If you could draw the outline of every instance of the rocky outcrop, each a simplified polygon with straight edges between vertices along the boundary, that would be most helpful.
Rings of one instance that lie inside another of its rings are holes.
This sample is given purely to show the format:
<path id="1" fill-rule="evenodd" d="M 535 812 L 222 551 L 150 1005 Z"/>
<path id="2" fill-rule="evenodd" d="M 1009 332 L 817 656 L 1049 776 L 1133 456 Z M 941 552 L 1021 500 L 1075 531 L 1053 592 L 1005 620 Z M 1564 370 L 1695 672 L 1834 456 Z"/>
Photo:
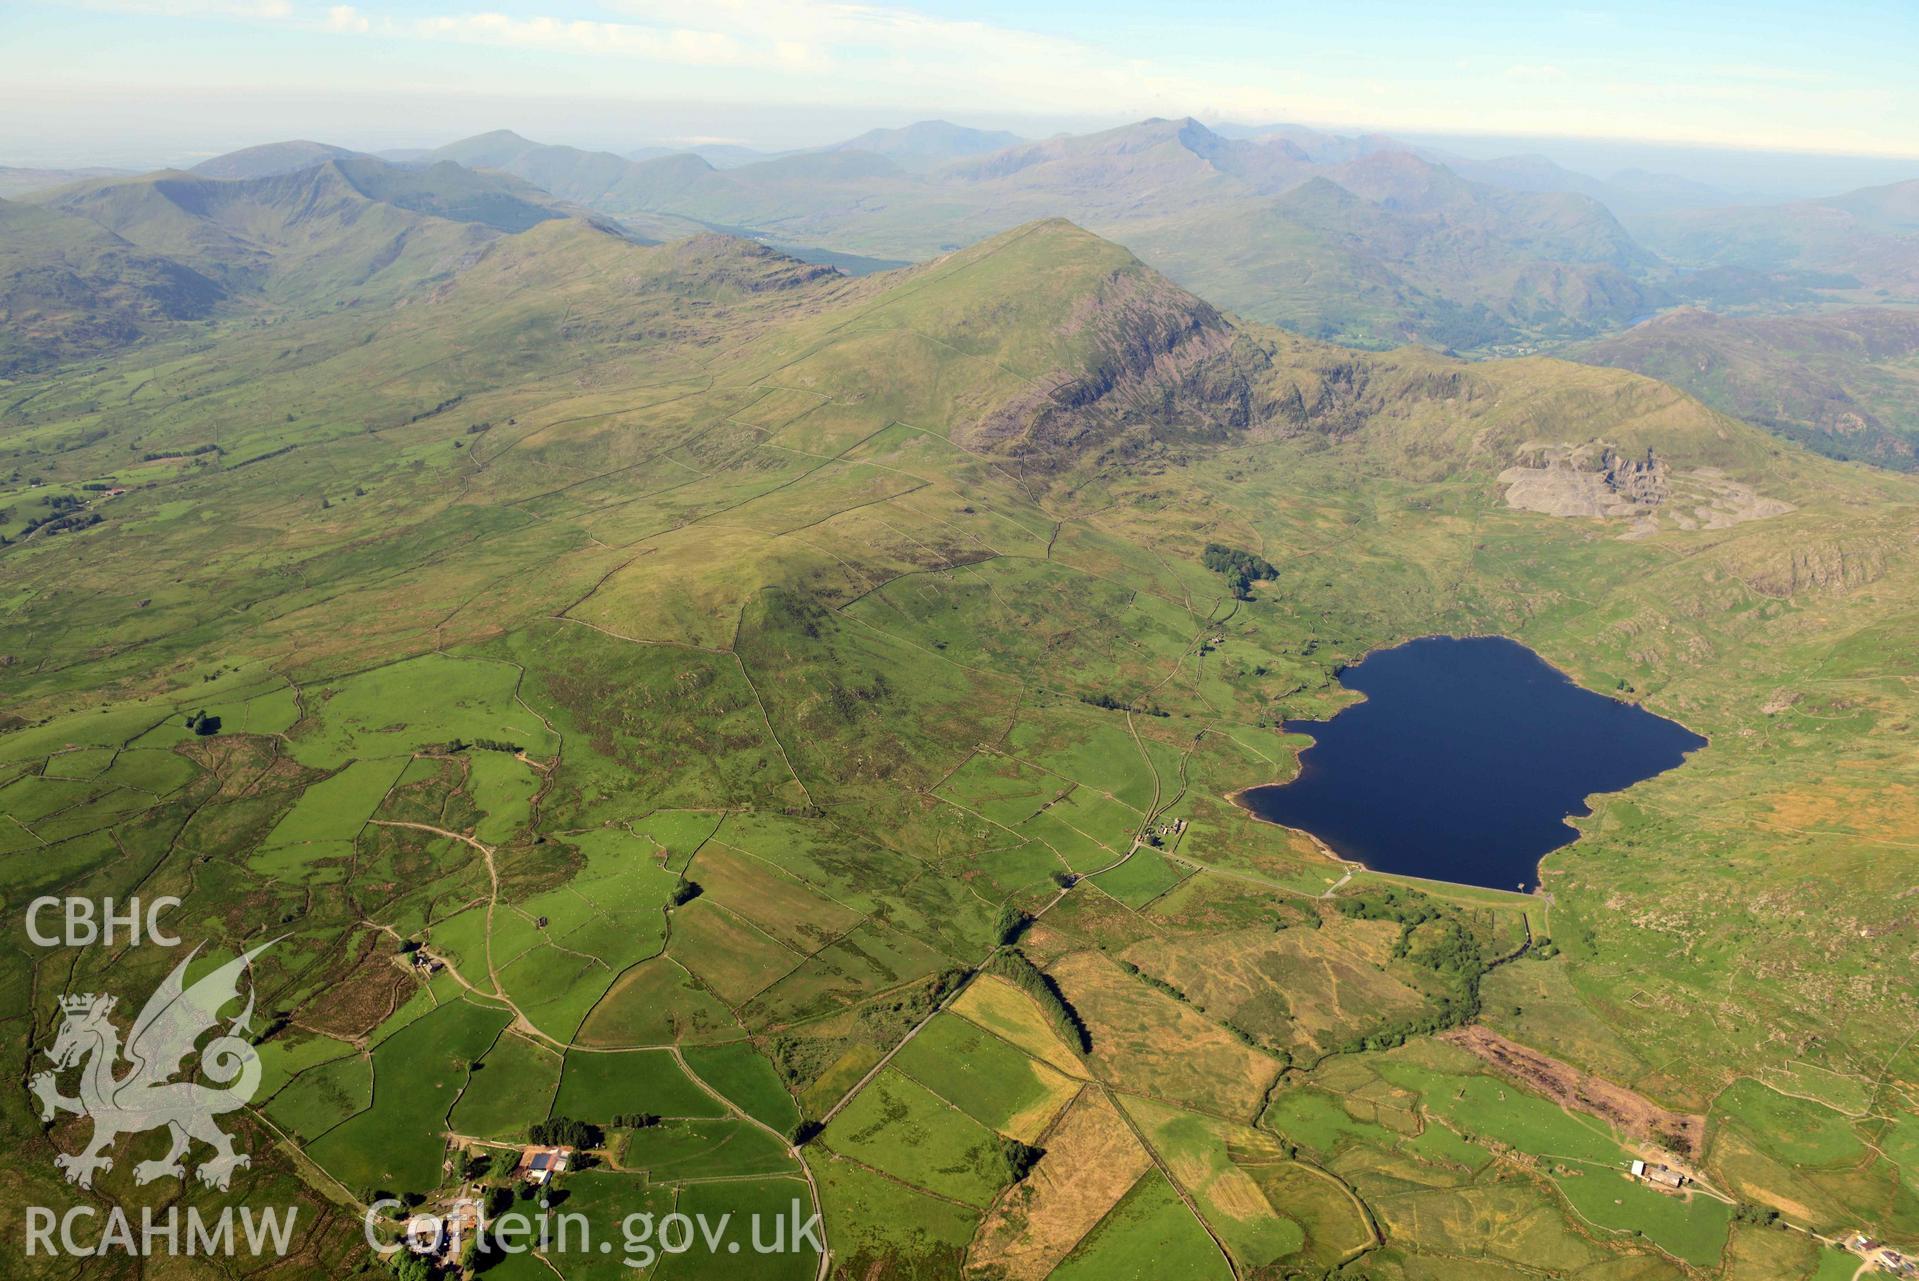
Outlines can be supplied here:
<path id="1" fill-rule="evenodd" d="M 1649 448 L 1643 456 L 1629 457 L 1604 441 L 1572 445 L 1533 442 L 1516 451 L 1514 464 L 1500 474 L 1508 506 L 1555 516 L 1628 521 L 1623 538 L 1643 537 L 1662 529 L 1722 528 L 1793 511 L 1791 504 L 1759 495 L 1755 489 L 1712 467 L 1678 474 Z"/>
<path id="2" fill-rule="evenodd" d="M 1781 599 L 1809 593 L 1840 594 L 1880 579 L 1886 571 L 1888 555 L 1886 547 L 1861 542 L 1843 543 L 1831 540 L 1813 540 L 1759 552 L 1749 552 L 1730 563 L 1737 576 L 1757 593 Z"/>
<path id="3" fill-rule="evenodd" d="M 1018 457 L 1028 466 L 1044 470 L 1063 465 L 1095 449 L 1115 456 L 1135 452 L 1151 441 L 1220 440 L 1270 418 L 1274 409 L 1268 385 L 1272 357 L 1211 306 L 1153 274 L 1139 269 L 1121 269 L 1110 274 L 1074 308 L 1063 334 L 1089 351 L 1078 370 L 1058 371 L 992 412 L 971 433 L 971 443 Z"/>
<path id="4" fill-rule="evenodd" d="M 659 247 L 653 269 L 658 273 L 645 282 L 652 290 L 675 290 L 697 297 L 725 296 L 734 297 L 798 289 L 842 277 L 833 266 L 804 262 L 755 241 L 718 233 L 705 233 Z"/>

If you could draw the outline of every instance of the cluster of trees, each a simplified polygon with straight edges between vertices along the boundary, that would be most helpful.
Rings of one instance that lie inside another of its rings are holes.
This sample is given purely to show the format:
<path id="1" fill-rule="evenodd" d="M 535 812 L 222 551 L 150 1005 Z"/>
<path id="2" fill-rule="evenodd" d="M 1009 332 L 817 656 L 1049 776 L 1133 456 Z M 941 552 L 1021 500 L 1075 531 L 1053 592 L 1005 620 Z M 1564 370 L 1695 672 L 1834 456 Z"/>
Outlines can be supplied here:
<path id="1" fill-rule="evenodd" d="M 211 715 L 202 709 L 186 718 L 185 724 L 201 737 L 208 737 L 218 734 L 222 726 L 222 718 L 217 715 Z"/>
<path id="2" fill-rule="evenodd" d="M 849 1037 L 872 1048 L 877 1055 L 891 1048 L 914 1026 L 936 1010 L 950 994 L 971 977 L 973 969 L 954 966 L 893 990 L 860 1006 Z M 845 1049 L 840 1042 L 814 1034 L 802 1035 L 787 1031 L 772 1034 L 766 1047 L 777 1071 L 791 1087 L 803 1087 L 815 1081 Z M 805 1141 L 796 1136 L 795 1143 Z"/>
<path id="3" fill-rule="evenodd" d="M 986 971 L 1008 980 L 1034 1000 L 1048 1017 L 1049 1022 L 1064 1041 L 1083 1053 L 1091 1050 L 1090 1034 L 1078 1012 L 1067 999 L 1050 976 L 1036 966 L 1017 947 L 996 953 Z"/>
<path id="4" fill-rule="evenodd" d="M 554 1117 L 532 1125 L 529 1130 L 529 1143 L 541 1146 L 568 1146 L 581 1149 L 599 1148 L 604 1142 L 604 1134 L 599 1126 L 565 1117 Z"/>
<path id="5" fill-rule="evenodd" d="M 234 469 L 252 466 L 288 454 L 301 447 L 300 443 L 295 442 L 265 453 L 250 457 L 235 465 Z"/>
<path id="6" fill-rule="evenodd" d="M 616 1114 L 612 1119 L 612 1127 L 622 1129 L 637 1129 L 650 1128 L 660 1124 L 661 1119 L 660 1115 L 645 1112 Z"/>
<path id="7" fill-rule="evenodd" d="M 1170 715 L 1156 703 L 1149 700 L 1141 705 L 1121 700 L 1105 692 L 1093 694 L 1083 694 L 1079 696 L 1081 702 L 1101 709 L 1130 711 L 1139 714 L 1163 718 Z"/>
<path id="8" fill-rule="evenodd" d="M 463 401 L 465 395 L 461 394 L 444 400 L 431 409 L 418 412 L 407 419 L 400 425 L 408 425 L 422 421 L 454 407 Z"/>
<path id="9" fill-rule="evenodd" d="M 1733 1208 L 1732 1217 L 1735 1222 L 1769 1227 L 1777 1224 L 1781 1217 L 1779 1210 L 1746 1203 L 1739 1203 Z"/>
<path id="10" fill-rule="evenodd" d="M 441 754 L 455 754 L 472 750 L 493 751 L 511 755 L 518 755 L 524 751 L 523 745 L 509 741 L 486 738 L 479 738 L 471 740 L 457 737 L 442 744 L 430 745 L 424 750 Z"/>
<path id="11" fill-rule="evenodd" d="M 1452 918 L 1442 917 L 1416 933 L 1403 932 L 1394 949 L 1394 958 L 1411 960 L 1446 975 L 1462 975 L 1482 972 L 1485 967 L 1483 953 L 1478 941 L 1462 923 Z"/>
<path id="12" fill-rule="evenodd" d="M 1044 1149 L 1013 1138 L 1002 1136 L 999 1140 L 1000 1151 L 1013 1183 L 1021 1182 L 1045 1153 Z"/>
<path id="13" fill-rule="evenodd" d="M 23 535 L 41 528 L 48 534 L 76 531 L 98 525 L 104 519 L 99 512 L 71 512 L 67 514 L 39 519 L 27 523 L 22 530 Z"/>
<path id="14" fill-rule="evenodd" d="M 178 457 L 193 457 L 210 454 L 225 454 L 224 448 L 216 444 L 210 443 L 190 448 L 148 452 L 143 455 L 143 461 L 154 461 Z"/>
<path id="15" fill-rule="evenodd" d="M 1206 568 L 1225 576 L 1234 598 L 1249 601 L 1251 583 L 1256 580 L 1269 580 L 1277 577 L 1277 569 L 1270 562 L 1251 552 L 1217 543 L 1208 543 L 1203 551 L 1201 559 Z"/>
<path id="16" fill-rule="evenodd" d="M 1121 959 L 1120 965 L 1131 975 L 1147 985 L 1184 1004 L 1192 1004 L 1186 993 L 1175 985 L 1143 970 L 1136 964 Z"/>
<path id="17" fill-rule="evenodd" d="M 1436 902 L 1425 895 L 1397 886 L 1383 885 L 1339 898 L 1335 904 L 1343 914 L 1357 919 L 1394 921 L 1404 927 L 1412 927 L 1439 918 L 1442 914 Z"/>
<path id="18" fill-rule="evenodd" d="M 256 1046 L 263 1044 L 286 1029 L 290 1025 L 291 1019 L 290 1012 L 282 1010 L 276 1012 L 267 1019 L 257 1032 L 250 1037 L 250 1043 Z"/>
<path id="19" fill-rule="evenodd" d="M 1030 914 L 1010 903 L 1002 905 L 996 924 L 995 931 L 996 942 L 1004 946 L 1016 943 L 1032 920 Z"/>
<path id="20" fill-rule="evenodd" d="M 881 1051 L 897 1043 L 906 1032 L 941 1006 L 947 998 L 970 978 L 974 971 L 967 967 L 951 966 L 861 1007 L 855 1027 L 855 1036 Z"/>
<path id="21" fill-rule="evenodd" d="M 74 494 L 53 494 L 44 499 L 48 514 L 27 521 L 20 530 L 19 537 L 23 538 L 37 531 L 53 534 L 90 527 L 101 522 L 102 518 L 98 512 L 83 512 L 84 501 Z M 0 515 L 3 519 L 11 515 L 10 511 Z M 1 545 L 7 540 L 0 539 Z"/>
<path id="22" fill-rule="evenodd" d="M 1364 1035 L 1356 1036 L 1331 1048 L 1330 1054 L 1351 1054 L 1382 1051 L 1397 1048 L 1418 1037 L 1429 1036 L 1472 1021 L 1477 1013 L 1457 1014 L 1449 1000 L 1442 1000 L 1436 1008 L 1425 1014 L 1389 1022 Z"/>
<path id="23" fill-rule="evenodd" d="M 703 886 L 696 881 L 688 879 L 682 879 L 675 886 L 669 897 L 670 904 L 675 907 L 683 905 L 700 896 L 703 892 Z"/>
<path id="24" fill-rule="evenodd" d="M 1229 1019 L 1219 1019 L 1219 1023 L 1224 1029 L 1243 1045 L 1266 1053 L 1275 1058 L 1283 1070 L 1292 1067 L 1294 1062 L 1291 1050 L 1253 1033 Z"/>
<path id="25" fill-rule="evenodd" d="M 408 1250 L 403 1250 L 389 1257 L 389 1268 L 396 1281 L 433 1281 L 435 1271 L 425 1258 Z"/>
<path id="26" fill-rule="evenodd" d="M 1386 1024 L 1340 1048 L 1340 1052 L 1394 1048 L 1413 1036 L 1426 1035 L 1471 1022 L 1480 1015 L 1480 982 L 1491 967 L 1477 938 L 1455 914 L 1424 894 L 1397 886 L 1381 886 L 1336 900 L 1340 911 L 1358 919 L 1395 921 L 1401 928 L 1392 955 L 1424 968 L 1437 978 L 1439 991 L 1429 994 L 1430 1007 L 1422 1014 Z"/>

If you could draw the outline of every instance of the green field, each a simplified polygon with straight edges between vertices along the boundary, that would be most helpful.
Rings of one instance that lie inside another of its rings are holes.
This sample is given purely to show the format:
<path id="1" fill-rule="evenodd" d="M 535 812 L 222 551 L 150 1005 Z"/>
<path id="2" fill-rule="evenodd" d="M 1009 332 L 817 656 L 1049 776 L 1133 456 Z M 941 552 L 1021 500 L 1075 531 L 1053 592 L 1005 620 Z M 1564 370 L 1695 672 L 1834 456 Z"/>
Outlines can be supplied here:
<path id="1" fill-rule="evenodd" d="M 286 1131 L 309 1141 L 323 1136 L 328 1130 L 369 1107 L 372 1101 L 373 1071 L 371 1061 L 353 1054 L 305 1070 L 270 1100 L 267 1114 Z"/>
<path id="2" fill-rule="evenodd" d="M 978 1215 L 971 1210 L 917 1190 L 849 1161 L 827 1160 L 812 1163 L 820 1189 L 829 1238 L 848 1261 L 846 1266 L 853 1271 L 888 1259 L 934 1269 L 949 1267 L 973 1236 Z"/>
<path id="3" fill-rule="evenodd" d="M 793 1164 L 786 1143 L 754 1125 L 734 1119 L 715 1120 L 665 1120 L 657 1125 L 627 1132 L 617 1151 L 620 1168 L 644 1172 L 655 1182 L 737 1177 L 788 1172 Z"/>
<path id="4" fill-rule="evenodd" d="M 725 1106 L 692 1081 L 666 1050 L 628 1053 L 597 1053 L 577 1051 L 568 1054 L 553 1108 L 553 1114 L 607 1125 L 616 1114 L 647 1113 L 663 1117 L 717 1117 L 725 1114 Z"/>
<path id="5" fill-rule="evenodd" d="M 678 1278 L 729 1278 L 741 1275 L 743 1255 L 754 1277 L 766 1277 L 776 1281 L 802 1281 L 817 1274 L 818 1250 L 795 1229 L 814 1213 L 805 1183 L 796 1179 L 782 1178 L 692 1185 L 681 1192 L 675 1208 L 686 1215 L 704 1215 L 710 1223 L 730 1215 L 732 1238 L 717 1249 L 709 1249 L 703 1239 L 686 1252 L 667 1256 L 660 1266 L 660 1276 Z"/>
<path id="6" fill-rule="evenodd" d="M 977 1120 L 998 1131 L 1026 1139 L 1036 1137 L 1075 1090 L 1071 1080 L 956 1015 L 942 1014 L 929 1023 L 892 1061 L 899 1070 Z"/>
<path id="7" fill-rule="evenodd" d="M 332 1175 L 351 1188 L 382 1187 L 397 1191 L 418 1191 L 438 1186 L 447 1119 L 467 1082 L 471 1065 L 485 1054 L 509 1019 L 504 1011 L 457 999 L 414 1021 L 379 1044 L 373 1052 L 372 1106 L 333 1128 L 311 1145 L 310 1153 Z"/>
<path id="8" fill-rule="evenodd" d="M 1735 1082 L 1714 1101 L 1714 1116 L 1723 1124 L 1737 1125 L 1764 1151 L 1787 1164 L 1819 1167 L 1855 1164 L 1865 1153 L 1865 1147 L 1844 1116 L 1812 1100 L 1781 1094 L 1749 1079 Z"/>
<path id="9" fill-rule="evenodd" d="M 503 1034 L 472 1072 L 449 1119 L 450 1128 L 457 1134 L 483 1139 L 513 1142 L 524 1139 L 529 1126 L 546 1118 L 560 1073 L 560 1056 L 547 1047 L 512 1033 Z"/>
<path id="10" fill-rule="evenodd" d="M 687 1066 L 705 1082 L 750 1116 L 781 1133 L 790 1133 L 800 1118 L 798 1108 L 767 1060 L 750 1046 L 737 1043 L 717 1046 L 689 1046 L 683 1052 Z"/>
<path id="11" fill-rule="evenodd" d="M 1160 1174 L 1150 1171 L 1052 1275 L 1064 1281 L 1097 1278 L 1136 1279 L 1140 1281 L 1169 1276 L 1200 1278 L 1232 1276 L 1226 1260 Z"/>
<path id="12" fill-rule="evenodd" d="M 1632 1181 L 1615 1169 L 1584 1169 L 1576 1176 L 1562 1177 L 1555 1181 L 1580 1216 L 1591 1224 L 1623 1233 L 1642 1236 L 1673 1255 L 1703 1269 L 1716 1265 L 1725 1247 L 1731 1211 L 1724 1203 L 1697 1195 L 1684 1202 Z"/>
<path id="13" fill-rule="evenodd" d="M 869 1165 L 908 1184 L 971 1205 L 984 1206 L 1007 1177 L 991 1131 L 900 1074 L 886 1070 L 873 1080 L 824 1132 L 823 1141 L 831 1150 Z"/>

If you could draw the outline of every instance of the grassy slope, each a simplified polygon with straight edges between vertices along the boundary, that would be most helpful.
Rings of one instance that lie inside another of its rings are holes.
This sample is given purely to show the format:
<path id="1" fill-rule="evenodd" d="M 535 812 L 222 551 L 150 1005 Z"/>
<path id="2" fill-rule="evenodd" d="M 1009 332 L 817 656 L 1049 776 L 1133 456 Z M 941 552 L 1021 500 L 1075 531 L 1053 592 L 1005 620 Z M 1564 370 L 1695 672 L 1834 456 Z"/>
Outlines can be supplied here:
<path id="1" fill-rule="evenodd" d="M 762 1054 L 810 1117 L 823 1118 L 992 946 L 1003 903 L 1043 912 L 1021 943 L 1106 1034 L 1070 1078 L 1094 1094 L 1136 1089 L 1239 1126 L 1288 1056 L 1288 1089 L 1366 1120 L 1298 1135 L 1298 1159 L 1263 1145 L 1208 1147 L 1201 1224 L 1232 1249 L 1290 1239 L 1318 1266 L 1384 1231 L 1371 1275 L 1432 1275 L 1472 1248 L 1565 1276 L 1609 1264 L 1653 1277 L 1714 1256 L 1724 1220 L 1667 1212 L 1650 1241 L 1595 1224 L 1544 1151 L 1558 1131 L 1459 1111 L 1456 1057 L 1397 1072 L 1354 1048 L 1439 1005 L 1445 976 L 1392 947 L 1395 930 L 1317 901 L 1340 870 L 1222 799 L 1293 768 L 1276 720 L 1336 706 L 1335 668 L 1375 646 L 1437 630 L 1512 633 L 1598 689 L 1621 681 L 1714 741 L 1683 769 L 1599 804 L 1581 842 L 1546 865 L 1553 904 L 1480 893 L 1436 900 L 1484 958 L 1549 928 L 1560 954 L 1505 966 L 1488 979 L 1486 1017 L 1511 1036 L 1713 1120 L 1713 1182 L 1827 1230 L 1860 1221 L 1903 1241 L 1919 1238 L 1915 1190 L 1868 1145 L 1767 1150 L 1737 1078 L 1819 1074 L 1860 1139 L 1913 1106 L 1911 930 L 1896 853 L 1919 833 L 1906 654 L 1919 596 L 1911 483 L 1818 460 L 1634 375 L 1538 360 L 1465 367 L 1417 352 L 1367 357 L 1225 322 L 1084 232 L 1044 223 L 912 271 L 849 283 L 717 242 L 643 249 L 566 220 L 497 241 L 453 283 L 401 305 L 223 337 L 210 353 L 169 348 L 6 390 L 0 464 L 59 483 L 132 482 L 95 527 L 1 549 L 0 636 L 12 729 L 0 737 L 7 905 L 41 892 L 182 894 L 191 933 L 237 945 L 270 928 L 295 935 L 265 959 L 262 1007 L 293 1013 L 287 1062 L 334 1060 L 299 1048 L 317 1031 L 370 1046 L 375 1098 L 429 1094 L 453 1116 L 471 1067 L 379 1049 L 432 1006 L 390 958 L 397 933 L 448 961 L 432 996 L 465 1000 L 466 1057 L 528 1055 L 486 1040 L 515 1009 L 548 1051 L 593 1025 L 595 1054 L 661 1043 L 619 1037 L 620 975 L 645 973 L 650 1027 Z M 863 1174 L 823 1178 L 830 1234 L 947 1268 L 956 1206 L 1004 1197 L 982 1126 L 928 1093 L 905 1113 L 858 1095 L 808 1159 L 882 1164 L 899 1195 L 874 1196 Z M 1767 520 L 1620 542 L 1617 528 L 1508 510 L 1493 478 L 1532 439 L 1653 447 L 1679 468 L 1716 467 L 1799 510 Z M 6 961 L 14 1054 L 44 1040 L 58 989 L 145 991 L 165 958 L 91 951 Z M 732 1113 L 636 1132 L 627 1156 L 682 1180 L 786 1169 L 766 1131 Z M 1194 874 L 1139 909 L 1086 881 L 1056 901 L 1052 873 L 1118 864 L 1148 818 L 1190 820 L 1175 853 Z M 352 834 L 263 848 L 303 794 L 362 758 L 405 768 Z M 39 1127 L 10 1110 L 9 1178 L 38 1204 L 64 1204 Z M 1235 604 L 1197 557 L 1215 539 L 1278 564 L 1280 579 Z M 422 1131 L 390 1171 L 354 1154 L 352 1118 L 313 1154 L 348 1185 L 428 1168 Z M 1246 986 L 1200 1009 L 1155 963 L 1197 949 Z M 1303 1230 L 1260 1230 L 1258 1202 L 1235 1195 L 1229 1231 L 1207 1221 L 1227 1187 L 1258 1190 Z M 965 1159 L 929 1167 L 864 1121 L 904 1126 Z M 670 909 L 676 873 L 698 879 L 712 865 L 710 893 Z M 210 740 L 182 728 L 203 707 L 226 727 Z M 256 1142 L 257 1181 L 289 1177 Z M 497 1112 L 491 1083 L 460 1115 Z M 893 1220 L 923 1202 L 924 1234 Z M 1097 696 L 1166 715 L 1091 707 Z"/>

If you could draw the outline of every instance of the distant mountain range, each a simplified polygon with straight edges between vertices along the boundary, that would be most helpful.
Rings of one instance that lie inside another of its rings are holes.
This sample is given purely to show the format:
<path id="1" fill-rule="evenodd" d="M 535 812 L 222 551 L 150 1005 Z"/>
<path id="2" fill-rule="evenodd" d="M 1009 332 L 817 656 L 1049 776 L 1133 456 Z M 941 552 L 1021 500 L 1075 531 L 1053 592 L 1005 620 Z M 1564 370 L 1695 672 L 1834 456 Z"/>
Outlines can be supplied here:
<path id="1" fill-rule="evenodd" d="M 726 167 L 687 153 L 641 160 L 536 143 L 506 132 L 483 135 L 431 152 L 433 158 L 501 170 L 655 235 L 666 218 L 739 231 L 785 246 L 814 246 L 886 260 L 920 260 L 1038 217 L 1063 216 L 1126 244 L 1175 279 L 1234 309 L 1323 337 L 1379 347 L 1417 340 L 1469 348 L 1537 333 L 1576 337 L 1622 322 L 1659 306 L 1655 257 L 1641 248 L 1602 204 L 1578 192 L 1521 190 L 1472 181 L 1385 139 L 1341 139 L 1301 129 L 1236 140 L 1187 119 L 1147 121 L 1103 132 L 1027 143 L 936 121 L 869 134 L 836 146 Z"/>
<path id="2" fill-rule="evenodd" d="M 1339 135 L 1296 125 L 1277 125 L 1264 127 L 1222 126 L 1215 130 L 1224 136 L 1248 140 L 1282 140 L 1297 147 L 1319 164 L 1341 164 L 1382 152 L 1410 152 L 1474 182 L 1516 191 L 1579 194 L 1601 201 L 1618 216 L 1736 203 L 1733 195 L 1719 188 L 1676 175 L 1633 169 L 1619 171 L 1604 179 L 1570 169 L 1540 154 L 1520 154 L 1491 158 L 1473 158 L 1450 150 L 1408 143 L 1385 134 Z"/>
<path id="3" fill-rule="evenodd" d="M 633 158 L 537 143 L 508 132 L 486 134 L 430 152 L 430 158 L 504 171 L 661 239 L 701 226 L 739 232 L 788 248 L 808 247 L 884 261 L 922 260 L 1032 219 L 1060 215 L 1125 244 L 1171 277 L 1226 307 L 1315 336 L 1374 348 L 1417 342 L 1470 350 L 1593 337 L 1675 304 L 1770 305 L 1816 301 L 1831 291 L 1884 285 L 1904 297 L 1918 256 L 1898 228 L 1897 202 L 1862 193 L 1830 202 L 1850 230 L 1832 226 L 1832 213 L 1799 206 L 1725 208 L 1726 193 L 1680 177 L 1627 171 L 1602 181 L 1530 155 L 1485 162 L 1409 146 L 1383 135 L 1343 136 L 1291 125 L 1226 134 L 1188 120 L 1151 120 L 1107 131 L 1028 142 L 936 121 L 870 133 L 834 146 L 725 164 L 692 152 Z M 1797 226 L 1802 249 L 1787 253 Z"/>
<path id="4" fill-rule="evenodd" d="M 495 239 L 556 219 L 583 217 L 610 231 L 613 224 L 584 214 L 523 181 L 446 162 L 406 167 L 316 144 L 291 144 L 209 162 L 214 172 L 244 172 L 258 176 L 223 178 L 171 170 L 130 178 L 90 179 L 37 194 L 26 202 L 0 202 L 0 315 L 8 322 L 0 353 L 0 375 L 115 349 L 180 321 L 206 318 L 224 308 L 269 305 L 303 312 L 391 299 L 435 277 L 449 275 Z M 286 161 L 301 153 L 325 157 L 289 171 Z"/>
<path id="5" fill-rule="evenodd" d="M 1762 272 L 1797 272 L 1822 281 L 1828 289 L 1858 286 L 1885 298 L 1919 300 L 1919 179 L 1824 198 L 1773 206 L 1740 206 L 1677 211 L 1638 223 L 1644 241 L 1675 262 L 1691 265 L 1731 267 Z"/>
<path id="6" fill-rule="evenodd" d="M 1578 344 L 1578 358 L 1647 371 L 1826 452 L 1906 467 L 1918 425 L 1911 417 L 1898 315 L 1874 310 L 1919 299 L 1919 181 L 1774 206 L 1739 205 L 1706 183 L 1628 170 L 1598 180 L 1535 155 L 1476 160 L 1373 135 L 1340 135 L 1299 126 L 1210 129 L 1192 119 L 1153 119 L 1105 131 L 1033 141 L 936 120 L 871 132 L 829 146 L 770 155 L 732 146 L 628 155 L 536 142 L 505 129 L 383 159 L 311 139 L 251 147 L 180 170 L 139 176 L 0 170 L 0 180 L 31 191 L 0 223 L 0 306 L 13 322 L 0 361 L 18 369 L 110 349 L 176 322 L 251 305 L 349 305 L 394 296 L 463 262 L 493 240 L 556 218 L 594 219 L 636 240 L 669 241 L 721 231 L 856 274 L 936 257 L 1034 219 L 1065 218 L 1116 241 L 1216 306 L 1310 336 L 1374 349 L 1414 343 L 1485 354 Z M 1836 304 L 1853 307 L 1844 317 L 1777 316 Z"/>

